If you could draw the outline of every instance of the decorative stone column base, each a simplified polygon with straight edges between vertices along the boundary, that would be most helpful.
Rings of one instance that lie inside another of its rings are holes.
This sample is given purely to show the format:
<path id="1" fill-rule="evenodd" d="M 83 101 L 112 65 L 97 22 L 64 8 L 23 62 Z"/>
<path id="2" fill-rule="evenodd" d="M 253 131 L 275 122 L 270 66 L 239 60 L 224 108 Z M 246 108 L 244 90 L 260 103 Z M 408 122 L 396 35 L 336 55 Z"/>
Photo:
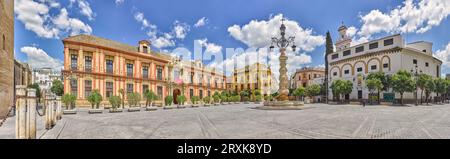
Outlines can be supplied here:
<path id="1" fill-rule="evenodd" d="M 266 101 L 265 103 L 264 101 L 264 106 L 254 108 L 256 109 L 265 110 L 301 110 L 309 108 L 311 108 L 312 107 L 304 106 L 304 102 L 296 101 Z"/>

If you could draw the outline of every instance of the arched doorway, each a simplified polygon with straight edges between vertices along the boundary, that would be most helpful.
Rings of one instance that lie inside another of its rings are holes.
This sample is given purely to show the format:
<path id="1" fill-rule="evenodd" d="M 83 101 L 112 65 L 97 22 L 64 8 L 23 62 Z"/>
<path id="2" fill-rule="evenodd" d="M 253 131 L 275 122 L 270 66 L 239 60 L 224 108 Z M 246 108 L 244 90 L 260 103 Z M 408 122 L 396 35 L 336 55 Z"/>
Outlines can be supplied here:
<path id="1" fill-rule="evenodd" d="M 181 96 L 181 91 L 178 89 L 174 89 L 173 94 L 174 101 L 173 99 L 174 103 L 175 104 L 179 104 L 177 100 L 177 98 L 180 94 Z"/>

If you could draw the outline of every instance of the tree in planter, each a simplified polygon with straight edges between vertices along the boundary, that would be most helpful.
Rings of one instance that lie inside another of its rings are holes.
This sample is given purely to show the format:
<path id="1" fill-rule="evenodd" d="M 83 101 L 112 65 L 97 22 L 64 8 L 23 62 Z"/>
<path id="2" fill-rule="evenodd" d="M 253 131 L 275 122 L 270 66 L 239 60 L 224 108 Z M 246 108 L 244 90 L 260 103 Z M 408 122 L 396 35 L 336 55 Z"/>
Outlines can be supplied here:
<path id="1" fill-rule="evenodd" d="M 301 87 L 296 89 L 295 89 L 293 93 L 293 95 L 302 101 L 303 101 L 303 97 L 305 96 L 305 88 Z"/>
<path id="2" fill-rule="evenodd" d="M 255 102 L 261 102 L 262 100 L 262 96 L 260 95 L 256 95 L 255 98 Z"/>
<path id="3" fill-rule="evenodd" d="M 109 97 L 109 101 L 111 105 L 112 110 L 117 110 L 117 108 L 119 108 L 121 104 L 121 102 L 122 102 L 120 97 L 118 96 L 111 96 L 113 97 Z"/>
<path id="4" fill-rule="evenodd" d="M 127 101 L 130 108 L 132 107 L 136 107 L 138 106 L 141 99 L 141 95 L 138 93 L 128 93 L 127 96 L 128 101 L 127 99 Z"/>
<path id="5" fill-rule="evenodd" d="M 144 97 L 146 100 L 146 106 L 147 108 L 149 103 L 151 107 L 153 106 L 153 102 L 158 99 L 158 97 L 153 91 L 149 90 L 144 93 Z"/>
<path id="6" fill-rule="evenodd" d="M 312 84 L 314 85 L 311 85 L 307 87 L 306 87 L 305 91 L 305 95 L 311 97 L 309 98 L 313 99 L 313 97 L 320 95 L 321 91 L 321 86 L 316 84 Z"/>
<path id="7" fill-rule="evenodd" d="M 422 104 L 423 102 L 423 94 L 426 88 L 425 88 L 428 81 L 432 81 L 432 76 L 422 73 L 420 74 L 419 75 L 416 83 L 417 87 L 421 89 L 421 98 L 420 100 Z"/>
<path id="8" fill-rule="evenodd" d="M 122 103 L 122 107 L 124 110 L 125 102 L 125 93 L 124 89 L 119 89 L 119 91 L 118 91 L 121 96 L 121 103 L 122 101 L 121 105 Z"/>
<path id="9" fill-rule="evenodd" d="M 426 99 L 425 99 L 428 106 L 430 94 L 435 90 L 435 84 L 433 79 L 431 78 L 430 78 L 426 80 L 425 83 L 424 87 L 425 95 Z"/>
<path id="10" fill-rule="evenodd" d="M 64 87 L 63 83 L 59 80 L 54 80 L 52 83 L 51 92 L 58 96 L 62 96 L 64 93 Z"/>
<path id="11" fill-rule="evenodd" d="M 170 96 L 166 96 L 165 99 L 165 105 L 167 106 L 171 106 L 173 102 L 173 97 L 169 95 Z"/>
<path id="12" fill-rule="evenodd" d="M 101 95 L 98 90 L 94 90 L 87 98 L 88 102 L 91 103 L 92 110 L 93 109 L 99 109 L 99 106 L 102 100 L 103 100 Z M 95 108 L 94 107 L 95 105 Z"/>
<path id="13" fill-rule="evenodd" d="M 446 91 L 447 88 L 445 80 L 441 78 L 438 78 L 434 79 L 435 88 L 434 91 L 436 94 L 436 96 L 441 98 L 441 100 L 440 100 L 442 103 L 443 98 L 442 96 Z M 439 102 L 438 100 L 437 102 Z"/>
<path id="14" fill-rule="evenodd" d="M 221 103 L 228 102 L 228 96 L 227 95 L 222 93 L 220 97 L 221 99 Z"/>
<path id="15" fill-rule="evenodd" d="M 248 101 L 248 98 L 250 94 L 248 90 L 244 90 L 240 92 L 240 95 L 243 101 L 246 102 Z"/>
<path id="16" fill-rule="evenodd" d="M 218 94 L 220 93 L 216 91 L 213 95 L 214 103 L 219 103 L 221 98 L 220 94 Z"/>
<path id="17" fill-rule="evenodd" d="M 197 105 L 198 100 L 199 102 L 199 97 L 197 96 L 192 96 L 191 101 L 193 102 L 191 103 L 195 105 L 196 103 Z"/>
<path id="18" fill-rule="evenodd" d="M 406 71 L 402 70 L 393 75 L 391 81 L 394 92 L 398 92 L 400 94 L 401 98 L 401 105 L 403 105 L 403 94 L 406 92 L 410 92 L 414 91 L 415 87 L 415 84 L 410 73 Z"/>
<path id="19" fill-rule="evenodd" d="M 67 94 L 63 95 L 61 99 L 62 103 L 64 103 L 67 108 L 67 110 L 72 110 L 73 108 L 73 103 L 75 102 L 76 98 L 76 96 L 71 94 Z"/>
<path id="20" fill-rule="evenodd" d="M 221 101 L 222 103 L 225 102 L 229 102 L 229 99 L 228 98 L 230 93 L 229 93 L 226 91 L 222 91 L 221 94 L 220 99 L 221 97 Z"/>
<path id="21" fill-rule="evenodd" d="M 380 90 L 381 90 L 383 86 L 381 81 L 379 79 L 375 78 L 371 79 L 367 79 L 366 82 L 366 86 L 370 92 L 371 97 L 374 95 L 375 90 L 376 91 L 380 92 Z M 370 98 L 370 103 L 372 104 L 373 101 L 372 98 Z"/>
<path id="22" fill-rule="evenodd" d="M 252 94 L 252 98 L 254 99 L 251 99 L 255 102 L 259 102 L 261 101 L 257 101 L 256 98 L 259 94 L 259 97 L 261 95 L 261 91 L 259 89 L 255 89 Z"/>
<path id="23" fill-rule="evenodd" d="M 203 98 L 203 102 L 206 104 L 209 104 L 211 100 L 212 99 L 208 96 L 207 96 Z"/>
<path id="24" fill-rule="evenodd" d="M 186 97 L 183 95 L 179 95 L 178 97 L 177 95 L 177 100 L 179 103 L 179 105 L 184 105 L 185 101 L 186 101 Z"/>

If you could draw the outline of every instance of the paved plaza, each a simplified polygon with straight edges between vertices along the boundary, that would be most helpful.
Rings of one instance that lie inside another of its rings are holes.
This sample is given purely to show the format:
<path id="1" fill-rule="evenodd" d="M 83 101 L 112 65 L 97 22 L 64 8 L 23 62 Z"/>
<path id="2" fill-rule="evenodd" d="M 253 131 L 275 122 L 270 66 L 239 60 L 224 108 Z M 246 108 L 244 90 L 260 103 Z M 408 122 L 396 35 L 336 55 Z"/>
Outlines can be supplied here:
<path id="1" fill-rule="evenodd" d="M 343 139 L 347 138 L 368 139 L 385 139 L 389 138 L 402 139 L 408 138 L 417 139 L 429 139 L 450 138 L 450 105 L 416 106 L 369 106 L 363 107 L 359 105 L 330 105 L 320 104 L 306 105 L 307 109 L 299 110 L 263 110 L 251 109 L 257 105 L 251 104 L 240 104 L 238 105 L 227 105 L 207 107 L 165 110 L 161 109 L 151 112 L 139 112 L 107 113 L 91 115 L 86 110 L 82 110 L 76 115 L 65 115 L 54 128 L 48 131 L 43 129 L 42 117 L 38 121 L 38 137 L 44 139 L 157 139 L 207 139 L 214 138 L 227 139 L 231 138 L 236 139 L 285 139 L 289 138 L 300 139 Z M 14 138 L 14 118 L 9 118 L 3 127 L 0 127 L 0 138 Z"/>

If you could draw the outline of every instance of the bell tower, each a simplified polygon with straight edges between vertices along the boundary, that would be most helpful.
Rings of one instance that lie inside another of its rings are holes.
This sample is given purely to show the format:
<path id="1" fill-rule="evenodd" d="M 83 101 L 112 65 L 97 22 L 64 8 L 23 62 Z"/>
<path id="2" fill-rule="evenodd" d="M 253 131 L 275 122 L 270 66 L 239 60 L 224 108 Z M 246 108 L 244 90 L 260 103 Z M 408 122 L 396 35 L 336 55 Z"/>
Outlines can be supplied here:
<path id="1" fill-rule="evenodd" d="M 345 26 L 343 22 L 342 23 L 338 30 L 339 32 L 339 37 L 337 41 L 336 42 L 336 51 L 342 50 L 350 47 L 351 41 L 352 43 L 351 36 L 350 38 L 347 34 L 347 30 L 348 30 L 347 26 Z"/>

